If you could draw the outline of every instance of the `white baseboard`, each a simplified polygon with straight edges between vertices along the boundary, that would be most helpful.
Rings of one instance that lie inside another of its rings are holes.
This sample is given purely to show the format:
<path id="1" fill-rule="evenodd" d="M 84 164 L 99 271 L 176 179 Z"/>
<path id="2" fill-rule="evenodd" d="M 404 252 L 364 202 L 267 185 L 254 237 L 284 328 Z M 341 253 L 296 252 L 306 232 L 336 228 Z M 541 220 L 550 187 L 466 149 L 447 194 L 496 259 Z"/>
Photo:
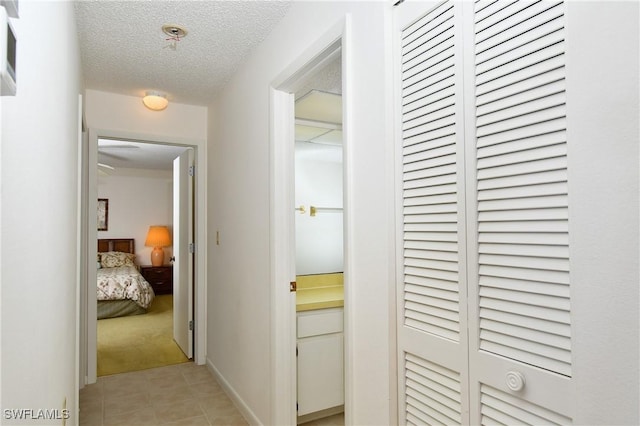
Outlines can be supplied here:
<path id="1" fill-rule="evenodd" d="M 258 418 L 249 407 L 235 391 L 218 370 L 207 356 L 206 363 L 207 367 L 212 373 L 223 389 L 248 423 L 253 426 L 262 426 L 262 424 Z"/>

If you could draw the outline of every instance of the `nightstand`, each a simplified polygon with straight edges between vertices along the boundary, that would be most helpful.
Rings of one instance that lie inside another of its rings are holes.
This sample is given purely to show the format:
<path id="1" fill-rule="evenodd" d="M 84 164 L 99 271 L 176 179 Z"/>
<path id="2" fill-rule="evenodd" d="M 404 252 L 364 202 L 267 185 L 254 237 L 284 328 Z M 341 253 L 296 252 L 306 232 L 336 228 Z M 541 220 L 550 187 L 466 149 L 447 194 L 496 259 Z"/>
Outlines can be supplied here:
<path id="1" fill-rule="evenodd" d="M 153 289 L 155 294 L 172 294 L 173 290 L 173 269 L 172 265 L 155 266 L 145 265 L 141 265 L 141 275 L 149 282 Z"/>

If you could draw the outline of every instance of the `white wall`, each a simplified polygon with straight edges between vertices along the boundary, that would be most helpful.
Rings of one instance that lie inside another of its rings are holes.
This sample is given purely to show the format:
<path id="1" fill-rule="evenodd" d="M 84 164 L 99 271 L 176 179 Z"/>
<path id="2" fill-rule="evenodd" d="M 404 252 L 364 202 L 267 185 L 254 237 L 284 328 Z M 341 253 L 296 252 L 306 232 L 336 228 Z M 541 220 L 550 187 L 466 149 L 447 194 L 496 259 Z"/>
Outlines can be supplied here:
<path id="1" fill-rule="evenodd" d="M 310 215 L 310 206 L 330 208 L 343 208 L 342 146 L 316 144 L 307 142 L 296 142 L 295 155 L 295 207 L 305 206 L 306 211 L 303 215 L 299 212 L 295 215 L 296 255 L 296 275 L 301 275 L 343 272 L 343 211 L 321 210 L 314 216 Z"/>
<path id="2" fill-rule="evenodd" d="M 640 352 L 639 193 L 639 149 L 640 103 L 639 96 L 640 10 L 638 2 L 567 2 L 567 97 L 570 216 L 572 339 L 574 359 L 572 368 L 576 385 L 576 400 L 574 424 L 640 424 L 639 404 L 640 396 Z"/>
<path id="3" fill-rule="evenodd" d="M 172 234 L 173 213 L 173 171 L 131 169 L 119 169 L 111 171 L 109 176 L 98 176 L 98 198 L 105 198 L 109 199 L 108 222 L 108 231 L 98 231 L 98 238 L 135 238 L 136 263 L 142 265 L 150 265 L 150 254 L 153 248 L 144 246 L 149 226 L 154 225 L 162 225 L 167 226 Z M 164 248 L 165 259 L 163 263 L 168 264 L 173 252 L 173 246 Z"/>
<path id="4" fill-rule="evenodd" d="M 17 56 L 17 97 L 2 97 L 2 176 L 2 231 L 0 235 L 2 251 L 2 343 L 2 409 L 21 408 L 62 409 L 64 399 L 74 418 L 68 423 L 75 424 L 76 354 L 76 325 L 78 186 L 78 115 L 81 72 L 72 2 L 20 2 L 20 19 L 14 21 L 18 41 Z M 44 424 L 41 419 L 32 423 Z"/>
<path id="5" fill-rule="evenodd" d="M 390 341 L 388 332 L 393 316 L 390 312 L 389 287 L 392 260 L 390 202 L 393 198 L 391 168 L 393 159 L 388 116 L 387 41 L 384 34 L 388 29 L 385 12 L 389 6 L 382 2 L 294 2 L 289 12 L 269 37 L 261 44 L 229 83 L 209 114 L 209 223 L 212 231 L 220 230 L 220 245 L 209 244 L 208 359 L 262 424 L 270 424 L 271 352 L 270 252 L 269 99 L 269 86 L 282 72 L 319 38 L 349 13 L 352 36 L 347 47 L 352 63 L 350 122 L 346 124 L 353 137 L 348 168 L 352 171 L 348 181 L 352 219 L 349 230 L 352 309 L 349 324 L 353 333 L 348 337 L 353 356 L 352 375 L 347 379 L 351 387 L 350 413 L 353 424 L 387 424 L 390 416 Z"/>
<path id="6" fill-rule="evenodd" d="M 167 108 L 162 111 L 151 111 L 143 106 L 141 98 L 94 90 L 86 90 L 85 111 L 87 128 L 114 130 L 163 137 L 174 137 L 188 139 L 205 139 L 207 135 L 207 108 L 203 107 L 170 102 Z"/>

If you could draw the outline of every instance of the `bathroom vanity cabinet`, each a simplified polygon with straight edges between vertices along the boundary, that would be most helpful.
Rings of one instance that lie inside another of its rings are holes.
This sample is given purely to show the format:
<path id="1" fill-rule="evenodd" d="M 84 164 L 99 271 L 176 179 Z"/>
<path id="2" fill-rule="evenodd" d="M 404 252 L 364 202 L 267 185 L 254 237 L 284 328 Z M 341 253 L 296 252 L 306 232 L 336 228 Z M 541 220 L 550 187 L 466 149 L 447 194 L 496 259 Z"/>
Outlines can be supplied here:
<path id="1" fill-rule="evenodd" d="M 306 311 L 297 313 L 297 386 L 298 416 L 301 416 L 344 405 L 343 316 L 343 308 L 329 308 Z"/>

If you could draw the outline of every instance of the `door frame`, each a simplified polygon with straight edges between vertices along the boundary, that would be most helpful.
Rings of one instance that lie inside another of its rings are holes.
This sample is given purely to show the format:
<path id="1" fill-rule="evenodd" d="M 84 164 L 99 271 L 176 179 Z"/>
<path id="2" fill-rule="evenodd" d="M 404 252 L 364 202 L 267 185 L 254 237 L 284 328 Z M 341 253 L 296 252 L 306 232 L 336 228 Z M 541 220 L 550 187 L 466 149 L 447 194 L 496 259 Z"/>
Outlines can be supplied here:
<path id="1" fill-rule="evenodd" d="M 343 161 L 344 251 L 344 352 L 345 424 L 351 424 L 351 406 L 353 399 L 353 384 L 351 378 L 353 359 L 352 333 L 351 260 L 349 249 L 352 239 L 351 197 L 353 185 L 350 163 L 352 156 L 352 138 L 349 124 L 351 120 L 351 78 L 350 17 L 348 13 L 312 44 L 271 82 L 270 95 L 270 247 L 272 255 L 270 260 L 271 312 L 271 424 L 297 424 L 296 402 L 297 375 L 296 366 L 296 325 L 295 292 L 290 292 L 289 283 L 295 280 L 295 240 L 294 195 L 295 191 L 294 148 L 294 93 L 313 72 L 340 54 L 342 58 Z"/>
<path id="2" fill-rule="evenodd" d="M 206 146 L 206 139 L 190 139 L 167 136 L 162 136 L 123 131 L 90 128 L 88 132 L 87 155 L 87 178 L 86 199 L 83 203 L 87 208 L 86 222 L 87 229 L 83 239 L 87 245 L 83 262 L 87 268 L 86 281 L 82 283 L 84 296 L 80 302 L 80 324 L 87 324 L 80 337 L 80 357 L 82 368 L 80 375 L 84 384 L 96 383 L 97 377 L 97 309 L 96 300 L 96 286 L 88 284 L 96 282 L 95 259 L 97 255 L 97 217 L 93 213 L 97 208 L 97 178 L 98 174 L 97 165 L 98 139 L 103 138 L 131 140 L 150 143 L 190 147 L 194 148 L 194 161 L 196 166 L 195 181 L 195 210 L 194 233 L 196 237 L 196 267 L 194 271 L 194 320 L 195 324 L 194 343 L 194 362 L 199 365 L 206 364 L 206 310 L 207 290 L 206 286 L 207 268 L 207 222 L 206 207 L 207 203 Z M 83 366 L 82 360 L 87 360 Z"/>

